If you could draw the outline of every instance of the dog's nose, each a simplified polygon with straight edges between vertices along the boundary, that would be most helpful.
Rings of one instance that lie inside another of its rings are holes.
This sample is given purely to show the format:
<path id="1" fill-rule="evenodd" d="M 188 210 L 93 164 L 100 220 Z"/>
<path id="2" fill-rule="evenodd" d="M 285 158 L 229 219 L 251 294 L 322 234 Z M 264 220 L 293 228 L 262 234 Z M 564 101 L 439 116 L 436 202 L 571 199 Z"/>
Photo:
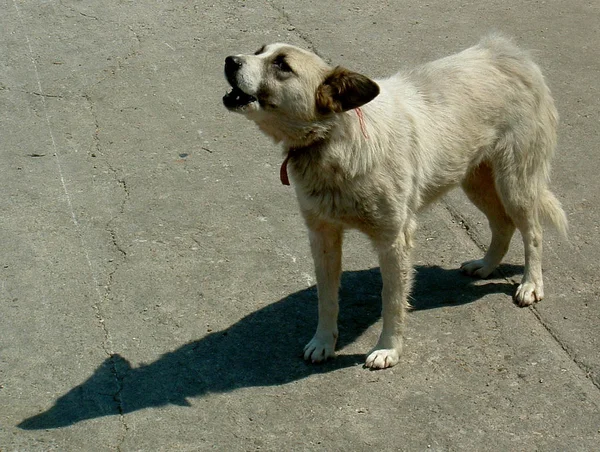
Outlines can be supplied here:
<path id="1" fill-rule="evenodd" d="M 235 72 L 236 71 L 242 66 L 242 62 L 240 58 L 236 56 L 228 56 L 225 60 L 225 71 L 229 73 Z"/>

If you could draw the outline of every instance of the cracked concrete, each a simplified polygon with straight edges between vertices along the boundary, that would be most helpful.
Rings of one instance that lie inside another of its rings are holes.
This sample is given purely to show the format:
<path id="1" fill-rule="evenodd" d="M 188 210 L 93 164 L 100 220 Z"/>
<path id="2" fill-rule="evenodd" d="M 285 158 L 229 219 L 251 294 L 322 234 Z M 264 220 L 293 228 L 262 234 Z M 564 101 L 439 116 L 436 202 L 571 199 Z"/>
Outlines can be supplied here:
<path id="1" fill-rule="evenodd" d="M 118 216 L 124 214 L 127 201 L 129 200 L 129 192 L 126 181 L 119 175 L 119 171 L 111 165 L 110 159 L 105 161 L 107 167 L 122 190 L 123 194 L 119 209 L 115 216 L 108 221 L 105 227 L 106 231 L 111 235 L 112 244 L 119 254 L 118 259 L 110 259 L 109 262 L 113 263 L 113 268 L 108 274 L 105 288 L 104 303 L 109 304 L 114 301 L 113 293 L 113 279 L 115 274 L 119 268 L 125 261 L 127 253 L 118 243 L 116 230 L 114 226 L 114 222 Z M 104 350 L 108 358 L 110 369 L 116 384 L 116 388 L 113 397 L 121 424 L 121 432 L 117 437 L 117 441 L 115 447 L 117 451 L 121 450 L 126 438 L 127 432 L 129 430 L 122 405 L 121 393 L 123 389 L 123 381 L 125 376 L 120 373 L 116 362 L 109 331 L 100 306 L 96 304 L 95 308 L 97 317 L 101 325 L 104 332 Z M 89 105 L 89 109 L 92 116 L 95 127 L 93 134 L 94 152 L 90 155 L 95 159 L 104 155 L 101 142 L 100 135 L 101 127 L 99 123 L 97 113 L 94 108 L 94 102 L 89 94 L 84 94 L 83 96 Z M 80 13 L 88 18 L 85 14 Z"/>
<path id="2" fill-rule="evenodd" d="M 255 1 L 127 3 L 120 2 L 8 0 L 0 4 L 0 120 L 2 124 L 0 230 L 0 450 L 359 450 L 377 448 L 387 450 L 593 450 L 600 439 L 599 271 L 596 246 L 599 238 L 597 159 L 600 67 L 591 43 L 598 41 L 598 5 L 575 0 L 568 7 L 492 1 L 461 5 L 445 0 L 432 3 L 347 2 L 335 8 L 313 1 L 259 2 Z M 551 231 L 544 237 L 547 299 L 530 309 L 517 309 L 510 299 L 522 272 L 522 244 L 516 235 L 505 264 L 487 281 L 473 281 L 456 271 L 461 262 L 480 256 L 490 239 L 485 219 L 456 191 L 422 215 L 414 258 L 416 278 L 404 354 L 398 367 L 382 372 L 365 372 L 360 363 L 378 336 L 381 280 L 369 243 L 355 232 L 345 239 L 338 358 L 322 366 L 305 365 L 299 356 L 316 323 L 316 293 L 309 248 L 292 190 L 279 184 L 280 151 L 247 122 L 221 108 L 223 57 L 278 40 L 317 50 L 324 58 L 376 77 L 465 48 L 491 29 L 499 29 L 535 52 L 555 95 L 562 120 L 552 187 L 565 205 L 571 224 L 571 242 L 560 241 Z"/>
<path id="3" fill-rule="evenodd" d="M 63 96 L 59 95 L 54 95 L 32 91 L 28 91 L 16 90 L 26 94 L 33 95 L 42 97 L 47 98 L 63 98 Z M 0 90 L 5 90 L 10 91 L 11 89 L 10 87 L 2 86 L 0 86 Z"/>

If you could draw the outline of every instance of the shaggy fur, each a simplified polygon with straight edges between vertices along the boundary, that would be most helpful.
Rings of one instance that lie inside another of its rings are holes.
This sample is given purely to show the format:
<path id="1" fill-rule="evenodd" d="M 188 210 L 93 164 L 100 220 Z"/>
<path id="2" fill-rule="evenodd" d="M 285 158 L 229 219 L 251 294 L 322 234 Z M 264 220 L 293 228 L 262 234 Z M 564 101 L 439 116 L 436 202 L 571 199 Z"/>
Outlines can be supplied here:
<path id="1" fill-rule="evenodd" d="M 343 230 L 356 227 L 370 237 L 378 254 L 383 282 L 383 327 L 379 341 L 364 363 L 369 368 L 388 368 L 398 362 L 402 345 L 402 330 L 412 276 L 410 254 L 417 213 L 452 187 L 460 185 L 472 202 L 487 216 L 493 236 L 485 257 L 462 264 L 464 273 L 484 278 L 494 271 L 506 253 L 516 227 L 522 234 L 525 250 L 525 273 L 514 297 L 518 306 L 527 306 L 543 298 L 542 263 L 542 220 L 548 220 L 566 235 L 567 220 L 559 202 L 548 189 L 550 162 L 556 143 L 557 113 L 549 90 L 540 71 L 527 54 L 503 37 L 491 36 L 465 51 L 377 81 L 340 67 L 332 68 L 314 53 L 281 43 L 265 46 L 253 55 L 239 55 L 226 58 L 225 74 L 234 90 L 223 98 L 226 106 L 255 122 L 264 133 L 283 144 L 287 167 L 308 229 L 315 264 L 319 302 L 319 319 L 316 333 L 305 349 L 305 359 L 318 362 L 333 356 L 337 337 L 338 298 Z"/>

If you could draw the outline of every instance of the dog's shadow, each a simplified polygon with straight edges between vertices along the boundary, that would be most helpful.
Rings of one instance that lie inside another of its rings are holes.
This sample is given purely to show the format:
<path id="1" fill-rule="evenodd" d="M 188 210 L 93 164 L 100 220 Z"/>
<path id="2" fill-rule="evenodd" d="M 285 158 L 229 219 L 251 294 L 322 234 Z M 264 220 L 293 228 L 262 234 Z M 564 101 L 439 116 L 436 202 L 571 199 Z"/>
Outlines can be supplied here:
<path id="1" fill-rule="evenodd" d="M 319 365 L 306 364 L 301 358 L 303 345 L 310 339 L 316 325 L 317 313 L 316 289 L 312 287 L 288 296 L 245 317 L 225 330 L 211 333 L 162 356 L 152 363 L 133 368 L 125 357 L 116 354 L 106 359 L 89 379 L 61 396 L 50 409 L 21 422 L 18 427 L 31 430 L 57 428 L 72 425 L 83 420 L 113 415 L 120 415 L 146 408 L 172 404 L 184 406 L 189 405 L 188 399 L 211 393 L 222 393 L 245 387 L 280 385 L 305 378 L 313 374 L 330 372 L 363 363 L 364 355 L 339 354 L 335 359 Z M 438 267 L 417 267 L 412 303 L 415 310 L 470 303 L 490 293 L 512 293 L 513 286 L 506 282 L 493 282 L 481 286 L 472 284 L 472 279 L 462 275 L 456 270 L 445 270 Z M 354 341 L 380 317 L 381 302 L 380 295 L 382 283 L 378 269 L 343 273 L 340 297 L 340 334 L 338 349 Z"/>

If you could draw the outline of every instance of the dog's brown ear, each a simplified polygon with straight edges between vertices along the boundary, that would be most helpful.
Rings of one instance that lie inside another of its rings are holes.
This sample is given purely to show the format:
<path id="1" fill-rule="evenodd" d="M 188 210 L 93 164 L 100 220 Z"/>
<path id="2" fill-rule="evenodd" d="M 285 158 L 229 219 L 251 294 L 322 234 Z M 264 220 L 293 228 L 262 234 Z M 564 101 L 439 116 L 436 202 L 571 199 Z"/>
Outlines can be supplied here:
<path id="1" fill-rule="evenodd" d="M 318 112 L 322 114 L 337 113 L 353 109 L 361 106 L 373 100 L 380 92 L 379 87 L 376 83 L 367 77 L 339 66 L 336 66 L 330 73 L 326 75 L 325 79 L 318 88 L 316 94 L 316 107 Z"/>

